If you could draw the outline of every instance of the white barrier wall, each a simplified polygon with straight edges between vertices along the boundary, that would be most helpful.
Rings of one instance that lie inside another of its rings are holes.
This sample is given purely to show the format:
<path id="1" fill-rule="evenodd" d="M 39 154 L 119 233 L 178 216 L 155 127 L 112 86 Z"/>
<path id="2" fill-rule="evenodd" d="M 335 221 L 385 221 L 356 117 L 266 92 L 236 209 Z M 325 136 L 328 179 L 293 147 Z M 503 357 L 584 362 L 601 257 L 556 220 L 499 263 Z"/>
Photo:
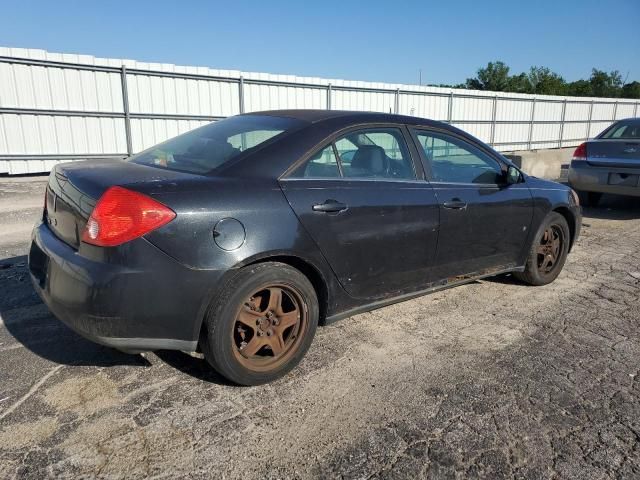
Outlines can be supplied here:
<path id="1" fill-rule="evenodd" d="M 16 174 L 46 172 L 57 162 L 89 158 L 120 158 L 211 121 L 239 113 L 271 109 L 304 108 L 379 111 L 424 117 L 451 123 L 503 151 L 550 148 L 573 146 L 597 134 L 617 119 L 638 115 L 638 100 L 541 96 L 519 94 L 266 74 L 100 58 L 90 56 L 53 53 L 39 50 L 0 47 L 0 173 Z"/>

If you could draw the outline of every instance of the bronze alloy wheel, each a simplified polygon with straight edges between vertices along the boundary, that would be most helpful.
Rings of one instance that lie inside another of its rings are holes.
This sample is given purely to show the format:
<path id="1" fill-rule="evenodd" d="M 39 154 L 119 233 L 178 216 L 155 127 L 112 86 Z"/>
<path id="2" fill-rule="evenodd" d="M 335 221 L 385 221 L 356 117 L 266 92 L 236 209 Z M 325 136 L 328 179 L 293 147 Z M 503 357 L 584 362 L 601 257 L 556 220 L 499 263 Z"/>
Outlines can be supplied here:
<path id="1" fill-rule="evenodd" d="M 547 227 L 542 236 L 539 244 L 536 249 L 537 255 L 537 267 L 541 274 L 548 274 L 553 271 L 562 255 L 564 244 L 564 233 L 562 229 L 559 225 L 552 224 Z"/>
<path id="2" fill-rule="evenodd" d="M 237 313 L 231 335 L 236 359 L 247 369 L 258 372 L 270 371 L 279 367 L 289 361 L 299 347 L 308 327 L 308 308 L 301 295 L 294 287 L 280 284 L 266 286 L 255 292 L 247 298 Z"/>

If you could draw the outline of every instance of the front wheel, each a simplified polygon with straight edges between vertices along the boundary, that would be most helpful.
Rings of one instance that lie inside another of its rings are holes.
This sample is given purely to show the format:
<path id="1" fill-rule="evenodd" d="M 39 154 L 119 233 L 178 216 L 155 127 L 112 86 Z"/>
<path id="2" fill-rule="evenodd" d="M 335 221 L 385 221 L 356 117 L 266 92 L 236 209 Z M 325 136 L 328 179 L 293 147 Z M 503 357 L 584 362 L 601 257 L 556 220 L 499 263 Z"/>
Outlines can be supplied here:
<path id="1" fill-rule="evenodd" d="M 201 343 L 202 349 L 206 359 L 221 375 L 240 385 L 255 385 L 267 383 L 283 376 L 297 365 L 306 353 L 313 339 L 318 322 L 319 310 L 316 293 L 308 279 L 299 271 L 285 264 L 274 262 L 267 262 L 243 268 L 229 283 L 211 306 L 205 319 L 205 330 Z"/>
<path id="2" fill-rule="evenodd" d="M 524 272 L 515 272 L 514 276 L 520 280 L 531 285 L 538 286 L 549 284 L 555 280 L 563 268 L 568 254 L 570 239 L 570 233 L 567 221 L 562 215 L 556 212 L 552 212 L 546 218 L 535 238 L 527 259 Z"/>

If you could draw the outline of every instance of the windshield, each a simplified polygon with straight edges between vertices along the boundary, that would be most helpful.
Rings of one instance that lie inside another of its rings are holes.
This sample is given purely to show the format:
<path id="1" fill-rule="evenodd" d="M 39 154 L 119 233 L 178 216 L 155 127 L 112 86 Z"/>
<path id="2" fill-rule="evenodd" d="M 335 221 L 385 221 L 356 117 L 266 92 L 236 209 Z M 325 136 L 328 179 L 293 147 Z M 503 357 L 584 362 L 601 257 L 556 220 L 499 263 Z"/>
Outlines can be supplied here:
<path id="1" fill-rule="evenodd" d="M 209 124 L 164 142 L 131 157 L 129 161 L 140 164 L 175 170 L 201 174 L 210 172 L 245 152 L 254 149 L 268 140 L 302 124 L 304 122 L 290 118 L 261 115 L 244 115 L 232 117 Z"/>
<path id="2" fill-rule="evenodd" d="M 607 139 L 640 139 L 640 120 L 625 120 L 627 121 L 622 121 L 615 124 L 605 131 L 600 138 Z"/>

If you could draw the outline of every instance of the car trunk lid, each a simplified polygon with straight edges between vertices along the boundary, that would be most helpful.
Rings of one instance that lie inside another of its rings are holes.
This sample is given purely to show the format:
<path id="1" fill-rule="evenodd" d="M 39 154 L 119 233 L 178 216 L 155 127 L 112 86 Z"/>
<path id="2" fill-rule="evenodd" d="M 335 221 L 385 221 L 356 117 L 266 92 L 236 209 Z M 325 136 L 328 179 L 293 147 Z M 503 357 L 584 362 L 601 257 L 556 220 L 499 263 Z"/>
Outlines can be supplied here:
<path id="1" fill-rule="evenodd" d="M 143 185 L 148 193 L 152 193 L 149 184 L 161 185 L 174 184 L 178 180 L 195 175 L 175 171 L 171 171 L 124 161 L 105 160 L 101 161 L 92 160 L 88 161 L 60 164 L 55 166 L 50 175 L 46 193 L 46 207 L 43 218 L 53 232 L 63 241 L 74 248 L 78 248 L 87 221 L 101 195 L 111 186 L 118 185 L 137 190 L 136 185 Z"/>
<path id="2" fill-rule="evenodd" d="M 587 161 L 590 165 L 608 167 L 633 168 L 640 168 L 640 141 L 627 139 L 597 139 L 587 143 Z"/>

